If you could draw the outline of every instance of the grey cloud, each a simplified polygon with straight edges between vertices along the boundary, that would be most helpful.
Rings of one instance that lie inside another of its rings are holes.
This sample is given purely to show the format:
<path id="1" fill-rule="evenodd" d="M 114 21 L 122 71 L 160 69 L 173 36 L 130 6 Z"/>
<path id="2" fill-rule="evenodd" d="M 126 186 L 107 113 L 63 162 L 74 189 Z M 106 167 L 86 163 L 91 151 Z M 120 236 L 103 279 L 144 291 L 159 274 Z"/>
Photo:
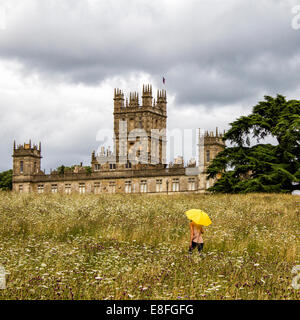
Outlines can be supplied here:
<path id="1" fill-rule="evenodd" d="M 16 21 L 12 18 L 12 24 L 0 41 L 0 53 L 2 57 L 19 59 L 25 66 L 24 72 L 36 71 L 44 75 L 62 75 L 66 81 L 87 83 L 94 86 L 108 77 L 138 71 L 148 72 L 155 77 L 164 75 L 168 78 L 169 90 L 177 95 L 178 103 L 190 103 L 223 104 L 252 96 L 258 87 L 268 89 L 275 84 L 276 88 L 284 90 L 280 85 L 288 87 L 297 85 L 296 79 L 300 66 L 291 68 L 287 65 L 284 71 L 276 66 L 283 65 L 300 50 L 299 34 L 292 29 L 290 23 L 292 17 L 290 3 L 283 1 L 251 1 L 243 2 L 230 0 L 226 6 L 219 1 L 215 1 L 215 5 L 193 1 L 172 8 L 171 2 L 167 11 L 159 10 L 159 3 L 155 1 L 150 5 L 140 1 L 121 2 L 109 1 L 100 5 L 85 1 L 72 1 L 72 5 L 66 1 L 31 1 L 24 17 Z M 260 62 L 260 58 L 268 53 L 268 64 L 272 67 L 267 69 Z M 277 83 L 276 79 L 282 76 L 290 80 Z M 218 78 L 209 77 L 215 73 Z"/>
<path id="2" fill-rule="evenodd" d="M 251 106 L 268 94 L 280 93 L 289 95 L 297 92 L 300 69 L 300 30 L 291 29 L 291 8 L 297 1 L 262 0 L 258 1 L 219 0 L 187 1 L 160 0 L 146 1 L 136 0 L 124 1 L 62 0 L 58 1 L 12 0 L 7 3 L 7 29 L 0 32 L 0 61 L 14 61 L 21 64 L 19 75 L 25 80 L 36 74 L 44 83 L 60 83 L 73 85 L 75 91 L 77 83 L 96 88 L 106 83 L 107 79 L 129 79 L 134 74 L 144 73 L 149 75 L 154 85 L 160 88 L 162 75 L 167 79 L 166 88 L 169 96 L 175 97 L 170 114 L 175 117 L 177 111 L 193 110 L 195 116 L 185 118 L 183 126 L 207 126 L 212 129 L 216 126 L 226 126 L 223 119 L 230 120 L 230 116 L 221 118 L 222 112 L 232 106 L 231 117 L 249 112 Z M 87 152 L 94 149 L 95 133 L 99 128 L 95 124 L 83 125 L 78 135 L 74 126 L 68 124 L 68 130 L 62 125 L 73 120 L 68 116 L 64 119 L 67 108 L 61 107 L 62 119 L 53 120 L 59 111 L 58 104 L 64 105 L 65 101 L 55 102 L 54 114 L 47 112 L 35 101 L 23 111 L 17 102 L 6 101 L 0 96 L 0 109 L 11 109 L 9 117 L 5 112 L 1 122 L 14 121 L 15 127 L 1 135 L 6 142 L 1 144 L 0 149 L 6 150 L 18 127 L 18 139 L 36 132 L 47 141 L 47 167 L 53 166 L 48 155 L 55 153 L 62 155 L 66 152 L 72 157 L 88 159 Z M 99 108 L 97 115 L 105 125 L 112 122 L 111 110 L 106 109 L 106 115 L 101 114 L 101 97 L 99 97 Z M 64 132 L 57 136 L 56 146 L 51 137 L 53 129 Z M 18 126 L 25 119 L 30 124 L 28 130 Z M 49 136 L 41 129 L 33 130 L 42 122 Z M 207 120 L 203 117 L 210 112 L 215 115 Z M 168 123 L 175 125 L 177 121 L 171 118 Z M 90 108 L 82 103 L 81 108 Z M 47 94 L 51 96 L 51 85 Z"/>

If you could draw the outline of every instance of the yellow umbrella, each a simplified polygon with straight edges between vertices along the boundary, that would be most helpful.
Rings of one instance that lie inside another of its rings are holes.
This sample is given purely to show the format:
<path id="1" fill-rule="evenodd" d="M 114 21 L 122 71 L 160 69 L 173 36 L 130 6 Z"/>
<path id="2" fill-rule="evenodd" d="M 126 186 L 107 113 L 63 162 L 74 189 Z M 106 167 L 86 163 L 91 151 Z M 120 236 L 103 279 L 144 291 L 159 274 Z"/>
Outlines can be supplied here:
<path id="1" fill-rule="evenodd" d="M 204 211 L 197 209 L 192 209 L 185 212 L 185 213 L 188 219 L 193 221 L 194 222 L 199 225 L 208 226 L 212 223 L 209 217 Z"/>

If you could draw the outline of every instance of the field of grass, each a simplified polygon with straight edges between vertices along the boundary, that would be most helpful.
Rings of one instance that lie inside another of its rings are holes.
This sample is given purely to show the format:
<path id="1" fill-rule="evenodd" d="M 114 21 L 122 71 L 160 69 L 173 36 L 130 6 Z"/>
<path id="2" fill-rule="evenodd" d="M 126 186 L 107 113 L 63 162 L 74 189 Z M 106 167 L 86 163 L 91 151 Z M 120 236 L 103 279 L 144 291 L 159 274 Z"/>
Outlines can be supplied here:
<path id="1" fill-rule="evenodd" d="M 55 195 L 18 195 L 11 193 L 0 193 L 0 263 L 8 272 L 6 289 L 0 291 L 0 299 L 272 299 L 300 299 L 300 291 L 292 288 L 292 268 L 300 263 L 300 197 L 288 195 L 178 195 L 174 196 L 106 195 L 73 195 L 69 196 Z M 189 227 L 184 211 L 193 208 L 201 208 L 209 214 L 214 224 L 204 229 L 204 253 L 200 256 L 196 251 L 188 255 Z"/>

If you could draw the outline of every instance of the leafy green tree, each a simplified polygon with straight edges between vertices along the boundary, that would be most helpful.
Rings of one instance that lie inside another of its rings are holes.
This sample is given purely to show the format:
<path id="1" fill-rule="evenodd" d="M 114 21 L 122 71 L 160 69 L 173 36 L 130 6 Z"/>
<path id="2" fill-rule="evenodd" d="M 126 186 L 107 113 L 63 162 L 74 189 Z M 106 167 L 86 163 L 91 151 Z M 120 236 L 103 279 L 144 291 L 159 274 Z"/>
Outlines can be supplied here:
<path id="1" fill-rule="evenodd" d="M 13 170 L 10 170 L 0 173 L 0 189 L 5 190 L 12 190 L 12 178 Z"/>
<path id="2" fill-rule="evenodd" d="M 289 193 L 300 188 L 300 167 L 299 163 L 300 149 L 300 100 L 291 100 L 287 101 L 283 95 L 278 95 L 274 98 L 269 96 L 265 96 L 265 100 L 258 103 L 253 109 L 251 114 L 247 116 L 242 116 L 232 123 L 230 129 L 224 136 L 224 140 L 231 143 L 232 147 L 226 148 L 216 156 L 207 170 L 208 178 L 222 177 L 208 190 L 213 192 L 230 193 L 245 193 L 254 192 Z M 264 144 L 259 142 L 269 135 L 276 137 L 278 145 Z M 257 144 L 250 147 L 250 139 L 257 138 Z"/>
<path id="3" fill-rule="evenodd" d="M 57 168 L 57 171 L 59 175 L 64 175 L 66 167 L 63 165 L 61 165 L 61 166 Z"/>

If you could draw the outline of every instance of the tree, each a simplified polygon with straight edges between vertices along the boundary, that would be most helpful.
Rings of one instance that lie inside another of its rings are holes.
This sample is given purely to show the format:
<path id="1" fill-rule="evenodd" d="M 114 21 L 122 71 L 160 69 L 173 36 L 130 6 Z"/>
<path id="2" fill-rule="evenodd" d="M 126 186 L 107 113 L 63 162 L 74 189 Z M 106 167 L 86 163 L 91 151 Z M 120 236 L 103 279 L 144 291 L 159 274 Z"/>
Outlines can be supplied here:
<path id="1" fill-rule="evenodd" d="M 12 190 L 12 178 L 13 170 L 10 170 L 0 173 L 0 189 L 5 190 Z"/>
<path id="2" fill-rule="evenodd" d="M 61 165 L 61 166 L 57 168 L 57 171 L 59 175 L 64 175 L 66 167 L 63 165 Z"/>
<path id="3" fill-rule="evenodd" d="M 300 100 L 291 100 L 287 101 L 285 97 L 279 94 L 275 98 L 268 96 L 264 96 L 265 100 L 258 103 L 253 109 L 251 114 L 247 116 L 242 116 L 232 123 L 230 129 L 224 136 L 224 140 L 229 142 L 234 146 L 226 148 L 216 156 L 207 170 L 208 178 L 214 178 L 219 175 L 222 177 L 208 190 L 213 192 L 230 193 L 265 192 L 289 193 L 295 190 L 299 190 L 300 172 L 299 158 L 300 154 Z M 278 145 L 264 144 L 259 142 L 269 135 L 276 137 Z M 257 138 L 257 144 L 250 147 L 250 139 Z"/>

